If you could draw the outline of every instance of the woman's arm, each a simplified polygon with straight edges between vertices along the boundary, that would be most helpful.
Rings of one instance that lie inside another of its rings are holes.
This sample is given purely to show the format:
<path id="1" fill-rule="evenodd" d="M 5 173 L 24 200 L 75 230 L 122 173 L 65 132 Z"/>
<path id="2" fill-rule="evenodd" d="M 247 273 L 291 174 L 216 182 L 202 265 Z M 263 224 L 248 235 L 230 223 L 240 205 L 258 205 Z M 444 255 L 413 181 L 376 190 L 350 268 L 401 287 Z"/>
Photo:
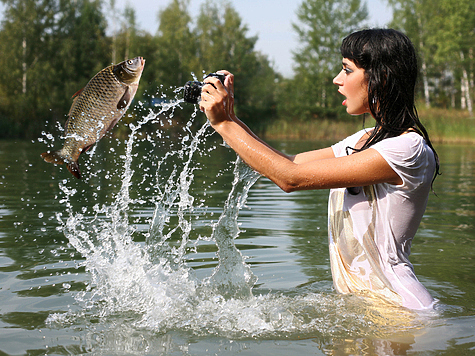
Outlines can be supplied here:
<path id="1" fill-rule="evenodd" d="M 233 114 L 233 121 L 243 128 L 250 136 L 264 145 L 276 153 L 294 162 L 294 163 L 301 164 L 306 162 L 313 161 L 321 159 L 334 158 L 334 153 L 331 147 L 326 148 L 312 151 L 300 153 L 296 155 L 290 156 L 286 155 L 272 147 L 262 140 L 256 135 L 239 119 Z"/>
<path id="2" fill-rule="evenodd" d="M 369 149 L 347 156 L 336 158 L 330 158 L 307 161 L 303 163 L 296 163 L 276 153 L 265 145 L 256 140 L 233 121 L 224 121 L 213 126 L 217 132 L 221 135 L 230 147 L 234 149 L 241 158 L 254 169 L 274 182 L 282 189 L 287 192 L 299 190 L 362 186 L 385 182 L 393 184 L 401 184 L 400 178 L 392 169 L 383 157 L 374 149 Z"/>
<path id="3" fill-rule="evenodd" d="M 233 98 L 216 78 L 208 78 L 206 81 L 214 84 L 204 86 L 200 106 L 207 116 L 212 126 L 246 163 L 254 169 L 271 180 L 286 192 L 298 190 L 361 186 L 385 182 L 393 184 L 401 184 L 400 178 L 376 150 L 368 149 L 345 157 L 335 158 L 331 148 L 313 151 L 290 157 L 278 152 L 258 138 L 234 115 L 233 106 Z M 225 83 L 232 94 L 232 75 L 226 71 L 227 77 Z"/>

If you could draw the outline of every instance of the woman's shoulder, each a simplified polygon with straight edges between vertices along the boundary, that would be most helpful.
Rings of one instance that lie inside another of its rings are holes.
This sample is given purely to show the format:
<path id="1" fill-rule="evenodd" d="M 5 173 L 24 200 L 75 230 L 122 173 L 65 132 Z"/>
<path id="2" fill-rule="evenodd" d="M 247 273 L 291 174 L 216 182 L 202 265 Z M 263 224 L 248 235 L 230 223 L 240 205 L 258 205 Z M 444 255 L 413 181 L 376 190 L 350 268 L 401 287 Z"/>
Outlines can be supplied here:
<path id="1" fill-rule="evenodd" d="M 434 160 L 433 157 L 433 152 L 427 144 L 422 136 L 415 132 L 411 132 L 394 137 L 385 139 L 370 147 L 375 149 L 389 162 L 393 165 L 416 168 L 416 167 L 425 166 Z"/>
<path id="2" fill-rule="evenodd" d="M 397 136 L 385 139 L 373 145 L 372 147 L 381 147 L 384 149 L 394 149 L 400 152 L 405 152 L 409 153 L 413 152 L 416 153 L 426 149 L 428 146 L 425 141 L 423 137 L 419 134 L 413 131 Z"/>

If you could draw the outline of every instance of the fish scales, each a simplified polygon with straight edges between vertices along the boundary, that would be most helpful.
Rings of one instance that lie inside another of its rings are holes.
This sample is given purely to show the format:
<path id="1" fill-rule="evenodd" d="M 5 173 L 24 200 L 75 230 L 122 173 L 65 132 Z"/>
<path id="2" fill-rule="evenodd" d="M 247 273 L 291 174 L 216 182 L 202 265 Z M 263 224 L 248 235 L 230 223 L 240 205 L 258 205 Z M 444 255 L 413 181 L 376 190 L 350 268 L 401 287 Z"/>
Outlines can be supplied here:
<path id="1" fill-rule="evenodd" d="M 103 137 L 107 130 L 107 123 L 112 122 L 118 116 L 122 116 L 125 109 L 114 109 L 117 103 L 123 95 L 126 86 L 122 84 L 115 78 L 110 67 L 100 72 L 91 83 L 83 92 L 83 95 L 77 99 L 71 108 L 70 117 L 76 120 L 68 120 L 68 132 L 75 133 L 84 138 L 86 147 Z"/>

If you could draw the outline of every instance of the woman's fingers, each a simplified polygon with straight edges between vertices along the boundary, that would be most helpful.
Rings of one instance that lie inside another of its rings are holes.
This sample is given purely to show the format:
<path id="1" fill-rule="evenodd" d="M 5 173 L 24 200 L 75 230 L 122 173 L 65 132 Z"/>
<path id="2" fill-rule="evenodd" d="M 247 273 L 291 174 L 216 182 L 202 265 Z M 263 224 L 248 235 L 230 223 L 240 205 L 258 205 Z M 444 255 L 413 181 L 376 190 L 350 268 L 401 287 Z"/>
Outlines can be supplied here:
<path id="1" fill-rule="evenodd" d="M 212 125 L 216 124 L 230 118 L 233 111 L 233 81 L 234 77 L 229 71 L 219 71 L 219 73 L 226 75 L 224 85 L 217 77 L 209 77 L 204 80 L 205 84 L 202 89 L 200 105 L 200 110 L 206 114 Z"/>

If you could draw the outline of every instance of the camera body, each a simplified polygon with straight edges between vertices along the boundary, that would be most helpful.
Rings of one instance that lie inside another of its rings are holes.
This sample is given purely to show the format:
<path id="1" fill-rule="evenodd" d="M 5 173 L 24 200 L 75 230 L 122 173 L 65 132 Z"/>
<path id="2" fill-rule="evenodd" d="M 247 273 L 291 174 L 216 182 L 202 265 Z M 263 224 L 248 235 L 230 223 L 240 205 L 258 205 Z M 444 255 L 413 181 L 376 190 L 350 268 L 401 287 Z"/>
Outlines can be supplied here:
<path id="1" fill-rule="evenodd" d="M 206 83 L 198 81 L 188 81 L 184 87 L 184 101 L 188 103 L 198 104 L 201 98 L 201 94 L 202 88 Z M 205 79 L 211 77 L 215 77 L 219 79 L 224 86 L 225 75 L 217 73 L 210 73 L 203 78 Z"/>

